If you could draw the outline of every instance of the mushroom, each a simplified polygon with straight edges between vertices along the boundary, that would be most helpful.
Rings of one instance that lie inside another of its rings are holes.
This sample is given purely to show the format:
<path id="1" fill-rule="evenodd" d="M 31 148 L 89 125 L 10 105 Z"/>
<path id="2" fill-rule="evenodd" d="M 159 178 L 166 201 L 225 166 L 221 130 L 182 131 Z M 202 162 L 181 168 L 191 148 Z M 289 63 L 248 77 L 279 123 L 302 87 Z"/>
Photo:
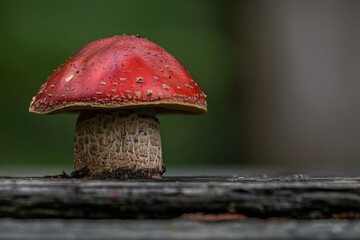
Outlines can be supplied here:
<path id="1" fill-rule="evenodd" d="M 74 166 L 75 172 L 85 177 L 100 178 L 108 177 L 117 178 L 160 178 L 165 169 L 162 159 L 162 151 L 158 120 L 155 114 L 172 112 L 198 114 L 207 112 L 206 96 L 185 68 L 169 52 L 143 37 L 123 35 L 102 39 L 90 43 L 81 49 L 53 72 L 30 103 L 29 111 L 40 114 L 54 114 L 64 112 L 80 112 L 76 125 L 74 141 Z"/>

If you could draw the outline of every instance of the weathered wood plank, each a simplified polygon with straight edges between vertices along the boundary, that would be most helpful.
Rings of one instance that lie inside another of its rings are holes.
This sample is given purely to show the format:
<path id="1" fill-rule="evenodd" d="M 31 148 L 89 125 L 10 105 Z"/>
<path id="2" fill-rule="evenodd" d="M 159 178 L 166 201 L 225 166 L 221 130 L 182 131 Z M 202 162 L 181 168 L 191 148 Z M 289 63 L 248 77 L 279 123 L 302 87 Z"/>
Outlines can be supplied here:
<path id="1" fill-rule="evenodd" d="M 265 239 L 295 239 L 299 240 L 310 239 L 325 239 L 329 240 L 338 239 L 359 239 L 360 233 L 360 221 L 332 220 L 312 220 L 308 221 L 300 220 L 292 220 L 262 221 L 258 220 L 234 222 L 208 223 L 177 220 L 60 220 L 62 219 L 30 220 L 0 219 L 0 239 L 24 240 L 31 239 L 43 240 L 54 239 L 76 239 L 80 240 L 99 239 L 105 240 L 114 239 L 167 239 L 171 240 L 178 239 Z"/>
<path id="2" fill-rule="evenodd" d="M 71 179 L 17 178 L 0 178 L 0 217 L 27 218 L 68 218 L 109 219 L 113 218 L 124 219 L 169 219 L 178 217 L 185 213 L 238 213 L 250 217 L 262 218 L 281 217 L 301 219 L 340 218 L 360 218 L 360 185 L 359 178 L 351 177 L 344 178 L 312 177 L 305 177 L 301 175 L 271 178 L 263 177 L 240 177 L 236 176 L 226 177 L 166 177 L 161 180 L 143 181 L 102 181 Z"/>

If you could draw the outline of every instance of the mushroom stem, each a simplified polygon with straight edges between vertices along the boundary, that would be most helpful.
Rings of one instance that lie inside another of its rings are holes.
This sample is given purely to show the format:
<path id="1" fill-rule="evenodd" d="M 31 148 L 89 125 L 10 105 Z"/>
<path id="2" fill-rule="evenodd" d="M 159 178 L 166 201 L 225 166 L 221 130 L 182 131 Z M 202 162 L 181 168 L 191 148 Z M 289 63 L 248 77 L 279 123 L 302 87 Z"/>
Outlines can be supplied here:
<path id="1" fill-rule="evenodd" d="M 82 173 L 79 175 L 95 178 L 107 178 L 107 177 L 124 179 L 129 178 L 160 178 L 165 169 L 162 163 L 162 154 L 161 141 L 159 127 L 159 121 L 156 117 L 154 108 L 133 109 L 118 110 L 81 110 L 76 126 L 74 141 L 74 163 L 75 173 Z"/>

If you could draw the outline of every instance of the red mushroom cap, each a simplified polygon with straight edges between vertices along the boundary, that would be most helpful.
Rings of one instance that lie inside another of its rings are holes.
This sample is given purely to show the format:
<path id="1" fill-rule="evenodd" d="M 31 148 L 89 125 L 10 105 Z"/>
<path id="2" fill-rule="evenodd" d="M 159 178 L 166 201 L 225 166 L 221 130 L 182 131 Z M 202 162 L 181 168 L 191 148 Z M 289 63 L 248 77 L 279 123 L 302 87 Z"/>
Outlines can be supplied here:
<path id="1" fill-rule="evenodd" d="M 42 86 L 30 104 L 29 111 L 42 114 L 55 113 L 83 109 L 110 109 L 140 107 L 158 107 L 162 109 L 183 111 L 191 113 L 201 113 L 206 112 L 206 96 L 184 67 L 170 54 L 159 46 L 144 38 L 133 36 L 115 36 L 92 42 L 84 47 L 53 72 Z"/>

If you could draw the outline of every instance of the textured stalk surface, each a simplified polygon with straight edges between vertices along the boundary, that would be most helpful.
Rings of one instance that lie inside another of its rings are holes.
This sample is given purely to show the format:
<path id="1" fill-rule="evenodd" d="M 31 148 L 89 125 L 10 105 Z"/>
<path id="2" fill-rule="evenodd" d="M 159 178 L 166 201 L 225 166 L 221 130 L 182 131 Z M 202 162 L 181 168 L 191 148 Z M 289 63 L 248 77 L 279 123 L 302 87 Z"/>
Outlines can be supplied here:
<path id="1" fill-rule="evenodd" d="M 127 110 L 113 110 L 109 111 L 97 110 L 85 110 L 80 113 L 76 127 L 74 142 L 74 167 L 76 171 L 80 171 L 91 176 L 103 176 L 110 173 L 111 177 L 120 178 L 159 178 L 163 171 L 161 142 L 159 126 L 159 122 L 155 115 L 154 109 Z"/>

